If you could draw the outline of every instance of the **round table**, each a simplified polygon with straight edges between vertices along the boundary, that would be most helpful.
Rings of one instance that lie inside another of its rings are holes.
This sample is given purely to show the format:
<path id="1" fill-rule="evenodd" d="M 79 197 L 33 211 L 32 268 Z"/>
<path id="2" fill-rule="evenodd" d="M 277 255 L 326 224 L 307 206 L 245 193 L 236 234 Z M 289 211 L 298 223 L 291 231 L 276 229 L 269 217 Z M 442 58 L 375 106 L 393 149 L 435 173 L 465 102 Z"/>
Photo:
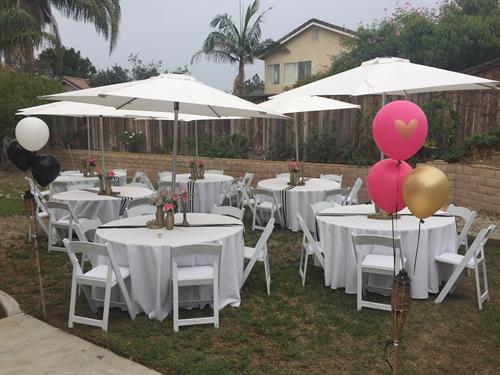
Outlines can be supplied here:
<path id="1" fill-rule="evenodd" d="M 82 217 L 99 217 L 102 223 L 106 223 L 119 218 L 123 210 L 128 199 L 132 199 L 150 197 L 153 193 L 151 189 L 134 186 L 119 186 L 112 188 L 114 192 L 119 192 L 119 196 L 97 195 L 98 189 L 93 192 L 82 190 L 67 191 L 55 194 L 51 197 L 51 200 L 65 202 L 70 206 L 77 216 Z"/>
<path id="2" fill-rule="evenodd" d="M 99 182 L 99 177 L 84 177 L 82 173 L 77 173 L 73 174 L 67 174 L 58 176 L 50 185 L 49 190 L 49 197 L 57 193 L 63 192 L 68 190 L 68 186 L 73 185 L 77 185 L 81 184 L 88 185 L 91 187 L 98 186 Z M 116 172 L 114 177 L 113 182 L 120 186 L 126 185 L 127 175 L 123 172 Z"/>
<path id="3" fill-rule="evenodd" d="M 292 187 L 288 184 L 289 178 L 275 178 L 259 181 L 256 187 L 278 193 L 276 195 L 282 205 L 283 216 L 285 221 L 286 227 L 295 232 L 299 231 L 299 226 L 296 217 L 296 213 L 299 212 L 305 221 L 310 231 L 315 231 L 315 218 L 309 205 L 318 202 L 325 200 L 325 193 L 330 190 L 340 189 L 340 183 L 325 179 L 311 178 L 306 181 L 305 185 Z M 342 203 L 340 197 L 338 203 Z"/>
<path id="4" fill-rule="evenodd" d="M 209 174 L 205 173 L 204 179 L 190 180 L 190 174 L 176 174 L 176 191 L 186 190 L 190 195 L 189 212 L 210 213 L 214 205 L 220 205 L 223 199 L 224 192 L 227 190 L 232 183 L 234 177 L 218 174 Z M 160 182 L 171 182 L 171 176 L 160 180 Z"/>
<path id="5" fill-rule="evenodd" d="M 222 252 L 220 261 L 219 292 L 219 305 L 221 309 L 229 304 L 233 306 L 240 306 L 240 284 L 242 279 L 244 254 L 243 225 L 240 221 L 231 217 L 213 214 L 189 213 L 187 217 L 191 227 L 184 227 L 176 226 L 170 232 L 165 229 L 150 229 L 146 227 L 130 228 L 116 228 L 120 226 L 144 226 L 148 220 L 154 219 L 154 215 L 143 215 L 110 222 L 106 226 L 115 228 L 103 228 L 97 230 L 95 240 L 100 243 L 110 242 L 119 265 L 130 267 L 132 298 L 142 311 L 146 313 L 152 319 L 162 320 L 172 311 L 172 303 L 170 255 L 171 247 L 201 243 L 222 243 Z M 212 291 L 211 286 L 197 286 L 188 288 L 181 288 L 179 299 L 184 300 L 199 300 L 212 298 Z M 179 265 L 184 266 L 202 264 L 207 261 L 206 257 L 192 256 L 181 258 Z M 182 214 L 175 214 L 175 224 L 182 222 Z"/>
<path id="6" fill-rule="evenodd" d="M 351 234 L 367 234 L 392 236 L 392 225 L 391 220 L 379 220 L 367 218 L 367 213 L 375 212 L 374 205 L 357 205 L 329 208 L 321 211 L 317 218 L 321 246 L 325 256 L 325 284 L 333 289 L 342 288 L 349 294 L 355 294 L 357 290 L 356 281 L 356 267 L 354 251 Z M 426 219 L 421 226 L 416 270 L 414 275 L 414 266 L 419 225 L 419 219 L 411 215 L 406 209 L 401 211 L 401 217 L 394 221 L 395 233 L 400 236 L 403 253 L 406 258 L 406 269 L 412 281 L 412 297 L 420 299 L 428 298 L 428 293 L 437 293 L 442 280 L 449 276 L 444 270 L 440 272 L 435 256 L 444 252 L 456 252 L 456 245 L 457 231 L 454 217 L 444 216 L 434 216 Z M 389 288 L 392 282 L 391 278 L 377 276 L 371 283 Z M 373 247 L 372 252 L 380 254 L 392 255 L 392 249 Z M 320 216 L 329 214 L 333 216 Z"/>

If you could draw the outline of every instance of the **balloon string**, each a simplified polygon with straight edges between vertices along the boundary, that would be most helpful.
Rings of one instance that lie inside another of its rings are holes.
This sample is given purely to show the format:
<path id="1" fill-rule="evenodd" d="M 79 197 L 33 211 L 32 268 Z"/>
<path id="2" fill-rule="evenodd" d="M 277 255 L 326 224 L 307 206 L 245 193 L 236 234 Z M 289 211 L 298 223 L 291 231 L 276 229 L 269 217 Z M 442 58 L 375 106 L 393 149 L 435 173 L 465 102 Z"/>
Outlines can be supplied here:
<path id="1" fill-rule="evenodd" d="M 397 169 L 396 190 L 396 197 L 395 210 L 396 212 L 391 215 L 392 236 L 393 242 L 393 263 L 394 269 L 393 267 L 394 277 L 396 274 L 396 259 L 395 238 L 394 219 L 394 215 L 396 215 L 396 227 L 397 225 L 397 215 L 398 209 L 399 187 L 399 176 L 400 170 L 401 160 L 398 160 L 397 165 Z"/>
<path id="2" fill-rule="evenodd" d="M 424 221 L 423 219 L 420 219 L 419 222 L 418 232 L 416 249 L 415 254 L 414 264 L 413 277 L 415 277 L 415 273 L 417 260 L 419 247 L 419 243 L 421 231 L 421 224 L 425 222 Z"/>

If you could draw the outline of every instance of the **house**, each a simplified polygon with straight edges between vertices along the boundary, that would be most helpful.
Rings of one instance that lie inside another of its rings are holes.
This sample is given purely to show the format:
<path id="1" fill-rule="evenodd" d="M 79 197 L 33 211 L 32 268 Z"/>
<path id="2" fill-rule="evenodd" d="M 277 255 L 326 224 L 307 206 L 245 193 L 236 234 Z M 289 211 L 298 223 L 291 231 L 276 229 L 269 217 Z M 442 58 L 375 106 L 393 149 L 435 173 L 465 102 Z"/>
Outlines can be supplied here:
<path id="1" fill-rule="evenodd" d="M 61 82 L 63 86 L 65 91 L 72 91 L 85 89 L 90 88 L 90 86 L 88 80 L 83 78 L 68 76 L 62 76 L 61 78 Z"/>
<path id="2" fill-rule="evenodd" d="M 264 93 L 269 94 L 277 94 L 292 86 L 297 82 L 323 70 L 331 65 L 331 59 L 342 51 L 342 39 L 348 37 L 354 37 L 354 31 L 313 18 L 290 32 L 278 40 L 276 46 L 257 57 L 265 62 L 265 86 Z"/>

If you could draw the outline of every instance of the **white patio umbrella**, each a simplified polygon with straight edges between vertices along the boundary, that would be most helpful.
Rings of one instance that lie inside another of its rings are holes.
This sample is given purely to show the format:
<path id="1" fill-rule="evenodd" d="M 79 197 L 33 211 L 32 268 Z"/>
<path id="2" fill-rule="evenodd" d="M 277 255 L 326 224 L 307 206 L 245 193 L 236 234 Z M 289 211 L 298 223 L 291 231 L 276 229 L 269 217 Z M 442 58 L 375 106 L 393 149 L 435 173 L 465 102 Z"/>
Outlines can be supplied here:
<path id="1" fill-rule="evenodd" d="M 51 95 L 41 97 L 50 100 L 63 100 L 102 105 L 119 109 L 162 112 L 174 112 L 174 135 L 172 175 L 172 184 L 175 189 L 178 120 L 179 113 L 205 116 L 217 116 L 269 117 L 282 118 L 287 117 L 277 113 L 263 110 L 252 103 L 206 85 L 190 76 L 177 74 L 161 74 L 161 75 L 144 80 L 130 82 Z"/>
<path id="2" fill-rule="evenodd" d="M 299 162 L 298 132 L 297 113 L 302 112 L 307 112 L 327 110 L 354 109 L 359 109 L 361 106 L 336 100 L 315 96 L 304 96 L 302 97 L 288 97 L 272 99 L 262 103 L 258 104 L 259 107 L 281 113 L 287 114 L 294 113 L 294 128 L 296 157 L 296 161 Z"/>
<path id="3" fill-rule="evenodd" d="M 25 116 L 47 115 L 50 116 L 78 117 L 100 117 L 100 139 L 103 169 L 105 168 L 104 155 L 103 117 L 130 118 L 141 118 L 165 120 L 173 121 L 174 117 L 173 113 L 157 112 L 149 112 L 129 110 L 119 110 L 109 107 L 99 105 L 66 101 L 62 101 L 21 109 L 15 114 Z M 178 118 L 182 121 L 192 121 L 208 119 L 215 119 L 218 117 L 207 117 L 192 115 L 187 115 L 181 114 Z M 90 128 L 87 126 L 88 151 L 90 156 Z"/>

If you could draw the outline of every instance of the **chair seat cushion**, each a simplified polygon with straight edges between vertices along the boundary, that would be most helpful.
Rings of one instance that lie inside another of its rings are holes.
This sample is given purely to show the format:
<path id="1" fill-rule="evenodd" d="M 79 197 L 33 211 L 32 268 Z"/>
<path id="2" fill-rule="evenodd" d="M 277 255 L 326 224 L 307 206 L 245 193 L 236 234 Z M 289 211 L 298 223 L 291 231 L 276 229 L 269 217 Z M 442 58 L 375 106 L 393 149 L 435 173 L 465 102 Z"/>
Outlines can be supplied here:
<path id="1" fill-rule="evenodd" d="M 177 277 L 178 281 L 194 281 L 199 280 L 214 279 L 214 270 L 212 266 L 192 266 L 190 267 L 178 267 L 177 272 Z"/>
<path id="2" fill-rule="evenodd" d="M 446 263 L 458 266 L 462 260 L 463 260 L 464 256 L 456 253 L 446 252 L 435 257 L 435 260 Z M 467 267 L 474 267 L 474 261 L 471 257 L 467 263 Z"/>
<path id="3" fill-rule="evenodd" d="M 84 278 L 89 278 L 97 280 L 105 281 L 107 276 L 108 269 L 108 265 L 98 265 L 98 266 L 94 268 L 83 274 Z M 127 267 L 119 267 L 119 271 L 123 279 L 127 278 L 130 274 L 129 268 Z M 116 283 L 116 277 L 113 271 L 112 273 L 112 284 Z"/>
<path id="4" fill-rule="evenodd" d="M 385 270 L 394 270 L 394 260 L 393 256 L 385 255 L 371 254 L 367 254 L 364 258 L 361 264 L 362 268 L 367 268 Z"/>
<path id="5" fill-rule="evenodd" d="M 247 259 L 251 259 L 256 251 L 254 247 L 249 247 L 245 246 L 244 251 L 244 258 Z M 264 257 L 262 252 L 261 251 L 257 259 L 257 260 L 262 261 L 264 261 Z"/>

